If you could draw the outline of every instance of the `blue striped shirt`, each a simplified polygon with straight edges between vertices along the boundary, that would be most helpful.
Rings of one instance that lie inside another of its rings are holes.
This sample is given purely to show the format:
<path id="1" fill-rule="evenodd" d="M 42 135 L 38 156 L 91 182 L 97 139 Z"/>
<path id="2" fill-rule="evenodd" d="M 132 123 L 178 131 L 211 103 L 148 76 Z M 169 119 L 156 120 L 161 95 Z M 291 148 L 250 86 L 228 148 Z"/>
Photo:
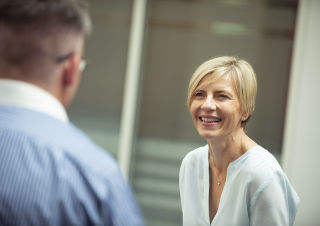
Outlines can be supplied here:
<path id="1" fill-rule="evenodd" d="M 144 225 L 139 208 L 129 186 L 123 178 L 116 162 L 107 152 L 96 145 L 84 134 L 69 122 L 64 122 L 48 115 L 24 108 L 0 104 L 0 226 L 13 225 L 104 225 L 127 226 Z"/>

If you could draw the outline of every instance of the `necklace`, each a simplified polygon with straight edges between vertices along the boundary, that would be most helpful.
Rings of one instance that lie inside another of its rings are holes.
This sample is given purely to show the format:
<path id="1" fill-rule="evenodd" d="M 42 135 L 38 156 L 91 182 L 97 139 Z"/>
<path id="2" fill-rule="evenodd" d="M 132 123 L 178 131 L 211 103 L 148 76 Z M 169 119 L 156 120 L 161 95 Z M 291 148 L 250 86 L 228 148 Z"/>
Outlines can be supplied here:
<path id="1" fill-rule="evenodd" d="M 209 154 L 209 160 L 211 158 L 213 162 L 213 168 L 212 169 L 214 172 L 214 174 L 217 179 L 217 184 L 219 187 L 222 183 L 215 170 L 214 171 L 215 166 L 215 164 L 212 158 L 212 154 Z"/>
<path id="2" fill-rule="evenodd" d="M 216 174 L 215 170 L 213 170 L 215 175 L 217 179 L 217 185 L 220 186 L 221 185 L 221 181 L 217 174 Z"/>
<path id="3" fill-rule="evenodd" d="M 217 185 L 220 186 L 221 185 L 221 181 L 215 172 L 216 176 L 217 180 L 218 180 Z"/>

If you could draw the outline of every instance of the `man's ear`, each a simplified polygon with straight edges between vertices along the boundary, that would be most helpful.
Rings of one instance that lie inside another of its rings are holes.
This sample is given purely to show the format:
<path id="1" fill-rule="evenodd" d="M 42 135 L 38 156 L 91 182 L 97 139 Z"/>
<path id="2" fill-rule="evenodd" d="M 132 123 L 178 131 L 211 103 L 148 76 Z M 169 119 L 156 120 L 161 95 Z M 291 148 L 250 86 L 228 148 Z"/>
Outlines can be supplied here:
<path id="1" fill-rule="evenodd" d="M 76 78 L 76 76 L 79 76 L 79 71 L 78 66 L 80 59 L 81 58 L 77 55 L 79 54 L 73 54 L 72 56 L 63 63 L 62 76 L 63 76 L 62 79 L 63 86 L 65 87 L 69 86 L 73 84 Z"/>
<path id="2" fill-rule="evenodd" d="M 79 70 L 79 65 L 81 57 L 80 54 L 74 54 L 64 62 L 63 63 L 61 70 L 59 82 L 58 87 L 58 95 L 57 93 L 58 98 L 62 104 L 66 107 L 68 106 L 74 97 L 77 91 L 79 85 L 81 74 Z"/>

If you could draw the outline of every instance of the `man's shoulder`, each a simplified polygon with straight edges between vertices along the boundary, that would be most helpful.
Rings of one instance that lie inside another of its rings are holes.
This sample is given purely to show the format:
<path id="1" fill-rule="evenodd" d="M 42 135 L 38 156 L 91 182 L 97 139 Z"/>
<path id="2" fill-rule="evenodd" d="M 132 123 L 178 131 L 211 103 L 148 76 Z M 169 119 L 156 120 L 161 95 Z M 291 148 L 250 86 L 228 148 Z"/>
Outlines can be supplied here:
<path id="1" fill-rule="evenodd" d="M 40 225 L 61 224 L 60 220 L 62 216 L 65 225 L 81 225 L 86 222 L 91 225 L 102 225 L 101 221 L 108 222 L 112 217 L 110 211 L 121 211 L 116 209 L 126 209 L 132 213 L 131 218 L 140 220 L 137 208 L 129 186 L 125 181 L 115 159 L 108 153 L 93 142 L 83 133 L 70 123 L 61 123 L 57 120 L 37 114 L 30 114 L 25 112 L 20 117 L 16 111 L 14 115 L 6 114 L 0 109 L 0 159 L 4 164 L 0 164 L 0 197 L 7 209 L 12 210 L 8 216 L 10 222 L 14 220 L 12 216 L 19 216 L 18 222 L 24 222 L 23 218 L 35 221 L 34 225 Z M 11 124 L 4 121 L 18 119 Z M 25 119 L 32 120 L 24 122 Z"/>
<path id="2" fill-rule="evenodd" d="M 10 106 L 5 106 L 0 104 L 0 129 L 9 133 L 17 133 L 24 134 L 31 138 L 37 139 L 41 139 L 45 142 L 53 143 L 59 141 L 66 140 L 70 140 L 76 138 L 84 138 L 77 141 L 79 142 L 89 140 L 88 136 L 70 122 L 65 122 L 49 115 L 43 113 L 28 109 L 20 107 Z"/>
<path id="3" fill-rule="evenodd" d="M 47 155 L 53 158 L 63 158 L 67 159 L 75 164 L 94 171 L 98 171 L 104 169 L 108 166 L 108 169 L 117 168 L 117 164 L 112 155 L 96 144 L 82 131 L 75 126 L 70 122 L 64 122 L 55 118 L 39 112 L 16 108 L 0 108 L 0 135 L 3 139 L 5 136 L 8 141 L 6 145 L 11 146 L 15 143 L 15 148 L 22 148 L 27 145 L 29 147 L 28 151 L 30 152 L 37 153 L 37 155 Z M 113 172 L 112 170 L 107 172 Z"/>

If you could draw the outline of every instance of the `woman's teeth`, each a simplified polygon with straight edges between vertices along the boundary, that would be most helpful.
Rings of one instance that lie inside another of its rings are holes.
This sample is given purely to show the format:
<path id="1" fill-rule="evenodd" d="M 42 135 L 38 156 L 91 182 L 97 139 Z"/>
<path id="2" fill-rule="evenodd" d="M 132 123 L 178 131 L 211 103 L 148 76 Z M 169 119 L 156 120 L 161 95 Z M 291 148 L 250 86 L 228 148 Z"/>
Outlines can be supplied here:
<path id="1" fill-rule="evenodd" d="M 221 120 L 222 119 L 216 118 L 209 118 L 201 117 L 200 120 L 204 122 L 220 122 Z"/>

